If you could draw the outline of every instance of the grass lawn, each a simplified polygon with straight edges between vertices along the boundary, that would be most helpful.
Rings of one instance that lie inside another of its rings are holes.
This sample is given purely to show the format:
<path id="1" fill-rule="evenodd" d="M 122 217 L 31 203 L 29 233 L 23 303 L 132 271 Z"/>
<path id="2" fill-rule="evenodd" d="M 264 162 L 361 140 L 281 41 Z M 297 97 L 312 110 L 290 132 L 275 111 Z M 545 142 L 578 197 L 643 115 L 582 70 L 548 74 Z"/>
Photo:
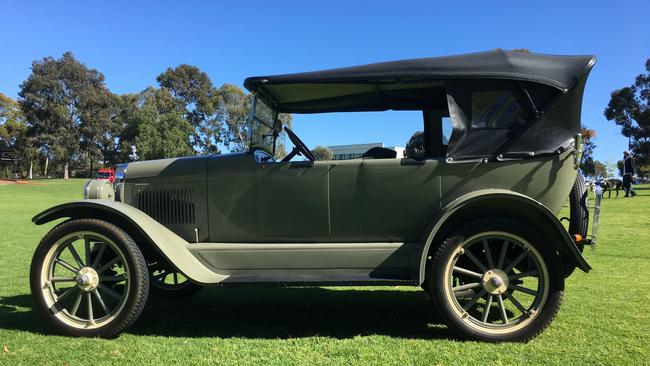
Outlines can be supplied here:
<path id="1" fill-rule="evenodd" d="M 650 364 L 650 186 L 637 186 L 638 197 L 631 199 L 603 199 L 598 250 L 585 250 L 585 256 L 594 268 L 589 275 L 578 271 L 567 280 L 564 305 L 554 323 L 539 337 L 527 344 L 492 344 L 458 341 L 435 317 L 429 301 L 419 288 L 400 287 L 282 288 L 208 288 L 189 299 L 172 301 L 151 297 L 141 318 L 125 333 L 115 340 L 69 338 L 53 335 L 37 314 L 32 313 L 28 277 L 31 255 L 40 239 L 52 225 L 36 226 L 29 221 L 34 214 L 55 204 L 80 198 L 84 180 L 63 181 L 55 180 L 22 184 L 0 185 L 0 348 L 0 364 L 14 365 L 149 364 L 424 364 L 536 364 L 589 365 Z"/>

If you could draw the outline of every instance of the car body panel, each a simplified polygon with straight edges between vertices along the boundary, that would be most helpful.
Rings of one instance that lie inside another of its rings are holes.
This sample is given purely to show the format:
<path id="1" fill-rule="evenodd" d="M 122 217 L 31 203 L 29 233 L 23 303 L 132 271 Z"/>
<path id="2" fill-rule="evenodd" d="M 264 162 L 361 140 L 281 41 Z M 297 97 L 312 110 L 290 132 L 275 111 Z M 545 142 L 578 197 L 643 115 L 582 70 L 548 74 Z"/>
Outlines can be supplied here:
<path id="1" fill-rule="evenodd" d="M 209 225 L 209 242 L 260 242 L 258 227 L 257 203 L 258 199 L 256 172 L 257 164 L 249 153 L 236 153 L 225 155 L 214 155 L 209 157 L 207 169 L 207 193 Z"/>
<path id="2" fill-rule="evenodd" d="M 330 165 L 326 162 L 316 162 L 303 165 L 290 162 L 280 162 L 276 163 L 260 163 L 257 167 L 258 222 L 260 235 L 263 242 L 288 242 L 306 240 L 316 242 L 326 242 L 330 240 L 329 201 L 329 171 Z"/>
<path id="3" fill-rule="evenodd" d="M 445 164 L 443 170 L 441 192 L 442 199 L 441 206 L 445 207 L 460 197 L 472 192 L 483 189 L 501 189 L 519 193 L 527 196 L 543 204 L 552 212 L 557 214 L 565 202 L 578 173 L 573 166 L 573 152 L 566 153 L 549 157 L 493 163 L 484 163 L 480 162 Z"/>
<path id="4" fill-rule="evenodd" d="M 426 265 L 429 255 L 429 250 L 436 241 L 445 239 L 440 236 L 441 228 L 455 215 L 459 215 L 455 218 L 454 223 L 469 221 L 475 213 L 476 204 L 482 201 L 489 202 L 492 207 L 500 206 L 501 212 L 516 208 L 519 213 L 526 212 L 527 216 L 521 215 L 517 219 L 524 220 L 530 220 L 531 225 L 536 223 L 531 220 L 537 220 L 536 224 L 541 224 L 540 220 L 545 220 L 551 233 L 546 233 L 545 237 L 555 237 L 556 241 L 550 240 L 549 245 L 554 245 L 557 250 L 568 255 L 564 258 L 573 262 L 577 267 L 586 272 L 590 271 L 591 268 L 582 255 L 573 240 L 552 211 L 539 202 L 534 200 L 527 196 L 514 191 L 499 189 L 482 189 L 471 192 L 459 197 L 442 208 L 433 220 L 423 239 L 424 246 L 421 254 L 419 270 L 419 284 L 425 281 Z"/>
<path id="5" fill-rule="evenodd" d="M 189 251 L 188 247 L 189 243 L 161 224 L 143 212 L 132 206 L 123 203 L 110 200 L 83 200 L 68 203 L 53 207 L 38 214 L 31 220 L 38 225 L 64 217 L 77 218 L 95 218 L 102 219 L 115 223 L 117 219 L 125 220 L 139 233 L 151 241 L 164 257 L 170 260 L 177 269 L 196 282 L 206 284 L 217 283 L 228 277 L 210 270 Z"/>

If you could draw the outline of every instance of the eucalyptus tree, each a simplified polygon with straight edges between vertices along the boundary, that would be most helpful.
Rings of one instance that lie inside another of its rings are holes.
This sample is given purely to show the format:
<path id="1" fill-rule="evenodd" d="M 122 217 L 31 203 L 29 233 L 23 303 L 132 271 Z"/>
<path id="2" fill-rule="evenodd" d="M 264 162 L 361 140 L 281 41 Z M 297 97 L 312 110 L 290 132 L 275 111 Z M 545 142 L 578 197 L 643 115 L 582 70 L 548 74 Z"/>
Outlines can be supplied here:
<path id="1" fill-rule="evenodd" d="M 182 64 L 174 68 L 169 68 L 158 76 L 157 80 L 161 88 L 167 89 L 171 94 L 184 108 L 182 116 L 194 129 L 191 138 L 191 143 L 195 150 L 200 153 L 213 152 L 218 145 L 222 143 L 223 125 L 215 114 L 217 110 L 216 105 L 218 99 L 215 94 L 215 89 L 208 75 L 195 66 Z"/>
<path id="2" fill-rule="evenodd" d="M 605 117 L 609 120 L 614 121 L 621 129 L 623 136 L 628 137 L 628 148 L 636 157 L 640 175 L 646 174 L 650 168 L 650 58 L 645 62 L 646 74 L 639 74 L 632 85 L 613 91 L 610 100 L 604 112 Z"/>
<path id="3" fill-rule="evenodd" d="M 69 52 L 65 52 L 61 58 L 46 57 L 32 62 L 31 73 L 20 86 L 19 99 L 20 106 L 31 126 L 30 131 L 38 148 L 48 159 L 53 158 L 64 164 L 64 179 L 68 178 L 68 168 L 72 159 L 79 158 L 85 154 L 92 160 L 96 157 L 95 151 L 97 137 L 107 128 L 107 110 L 110 110 L 110 93 L 105 86 L 103 74 L 82 64 Z"/>

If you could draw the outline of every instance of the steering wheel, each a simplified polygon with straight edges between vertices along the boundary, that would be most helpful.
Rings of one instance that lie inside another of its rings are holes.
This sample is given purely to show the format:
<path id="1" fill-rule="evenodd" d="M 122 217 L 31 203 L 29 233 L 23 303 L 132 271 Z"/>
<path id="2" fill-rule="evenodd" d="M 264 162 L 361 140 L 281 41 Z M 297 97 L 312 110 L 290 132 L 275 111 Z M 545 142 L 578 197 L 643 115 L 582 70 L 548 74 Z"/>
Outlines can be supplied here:
<path id="1" fill-rule="evenodd" d="M 288 161 L 296 155 L 302 155 L 306 158 L 311 161 L 315 161 L 316 159 L 312 153 L 293 131 L 286 126 L 284 126 L 284 129 L 292 143 L 294 144 L 294 149 L 286 156 L 282 159 L 282 163 Z"/>

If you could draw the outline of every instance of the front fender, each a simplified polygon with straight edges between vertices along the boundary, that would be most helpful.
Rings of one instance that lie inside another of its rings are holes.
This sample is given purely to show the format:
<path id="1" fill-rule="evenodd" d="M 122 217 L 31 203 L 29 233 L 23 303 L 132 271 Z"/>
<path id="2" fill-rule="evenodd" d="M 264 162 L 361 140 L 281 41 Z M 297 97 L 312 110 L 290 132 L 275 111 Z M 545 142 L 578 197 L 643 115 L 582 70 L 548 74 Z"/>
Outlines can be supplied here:
<path id="1" fill-rule="evenodd" d="M 191 254 L 188 247 L 189 243 L 143 212 L 132 206 L 117 201 L 93 199 L 70 202 L 50 208 L 34 216 L 32 220 L 35 224 L 40 225 L 61 218 L 96 218 L 110 222 L 120 227 L 132 236 L 134 236 L 133 230 L 137 231 L 138 236 L 147 240 L 174 266 L 182 273 L 195 282 L 202 284 L 212 284 L 220 282 L 227 278 L 227 275 L 218 274 L 213 272 L 206 267 Z"/>
<path id="2" fill-rule="evenodd" d="M 424 245 L 419 267 L 419 281 L 421 285 L 425 280 L 427 261 L 431 247 L 436 239 L 443 240 L 439 235 L 446 234 L 458 224 L 466 221 L 483 217 L 478 208 L 483 206 L 489 209 L 491 216 L 503 215 L 529 223 L 534 228 L 542 227 L 550 232 L 542 232 L 555 241 L 551 240 L 557 251 L 563 254 L 563 258 L 587 273 L 591 268 L 582 255 L 569 234 L 560 221 L 545 205 L 527 196 L 513 191 L 497 189 L 487 189 L 472 192 L 456 199 L 443 208 L 429 227 L 423 239 Z"/>

